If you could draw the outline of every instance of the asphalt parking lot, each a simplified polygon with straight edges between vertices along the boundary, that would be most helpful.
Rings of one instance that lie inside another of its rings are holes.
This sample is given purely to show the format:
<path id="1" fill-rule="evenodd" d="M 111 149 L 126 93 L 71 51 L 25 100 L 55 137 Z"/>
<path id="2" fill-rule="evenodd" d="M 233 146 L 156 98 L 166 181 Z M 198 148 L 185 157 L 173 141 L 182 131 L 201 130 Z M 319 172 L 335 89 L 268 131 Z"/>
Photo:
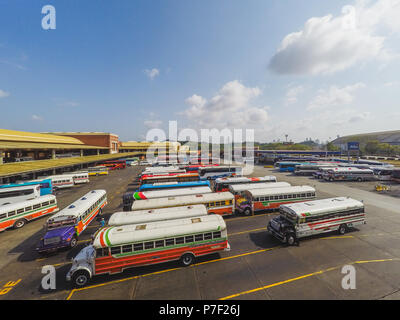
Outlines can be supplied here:
<path id="1" fill-rule="evenodd" d="M 78 247 L 45 257 L 37 255 L 34 248 L 42 233 L 42 227 L 46 218 L 30 223 L 20 230 L 11 230 L 1 233 L 0 258 L 0 293 L 0 299 L 88 299 L 92 300 L 107 299 L 127 300 L 132 299 L 260 299 L 264 300 L 275 299 L 398 299 L 400 295 L 400 199 L 365 190 L 365 185 L 339 182 L 329 183 L 282 173 L 260 166 L 255 168 L 252 176 L 275 175 L 279 181 L 286 181 L 294 185 L 307 185 L 316 186 L 318 198 L 348 196 L 365 202 L 367 215 L 367 224 L 344 235 L 329 234 L 302 240 L 299 247 L 285 247 L 266 232 L 267 223 L 276 213 L 259 214 L 251 217 L 234 216 L 226 218 L 231 251 L 200 258 L 190 267 L 181 267 L 177 261 L 152 266 L 133 268 L 117 275 L 96 277 L 86 288 L 74 289 L 65 282 L 65 276 L 70 266 L 70 260 L 85 245 L 99 225 L 96 221 L 86 230 L 80 240 Z M 59 207 L 63 208 L 88 191 L 97 188 L 106 188 L 109 203 L 104 211 L 105 216 L 122 209 L 121 198 L 124 191 L 136 189 L 135 178 L 139 172 L 139 167 L 132 167 L 124 170 L 113 172 L 107 177 L 92 177 L 90 183 L 62 191 L 57 196 Z M 57 271 L 57 289 L 44 293 L 40 288 L 42 276 L 41 268 L 46 265 L 53 265 Z M 342 268 L 346 265 L 353 265 L 356 271 L 356 290 L 346 290 L 342 288 Z"/>

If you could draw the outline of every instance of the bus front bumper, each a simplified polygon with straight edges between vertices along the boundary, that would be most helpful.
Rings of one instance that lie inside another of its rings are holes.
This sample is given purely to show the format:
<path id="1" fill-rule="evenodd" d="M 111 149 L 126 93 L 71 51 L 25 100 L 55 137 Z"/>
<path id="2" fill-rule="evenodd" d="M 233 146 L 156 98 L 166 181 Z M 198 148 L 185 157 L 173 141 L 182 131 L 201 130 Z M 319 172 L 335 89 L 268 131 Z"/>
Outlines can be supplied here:
<path id="1" fill-rule="evenodd" d="M 269 233 L 282 242 L 285 242 L 285 236 L 278 232 L 274 229 L 268 224 L 267 229 Z"/>

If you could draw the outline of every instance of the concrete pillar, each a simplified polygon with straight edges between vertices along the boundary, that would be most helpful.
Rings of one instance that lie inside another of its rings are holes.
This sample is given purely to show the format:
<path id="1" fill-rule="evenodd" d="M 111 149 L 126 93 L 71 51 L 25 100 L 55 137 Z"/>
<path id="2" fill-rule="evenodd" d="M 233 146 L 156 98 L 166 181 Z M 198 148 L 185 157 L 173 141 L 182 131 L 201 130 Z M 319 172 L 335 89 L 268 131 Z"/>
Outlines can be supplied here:
<path id="1" fill-rule="evenodd" d="M 51 159 L 56 159 L 56 150 L 54 149 L 52 149 Z"/>
<path id="2" fill-rule="evenodd" d="M 0 165 L 3 164 L 3 150 L 0 150 Z"/>
<path id="3" fill-rule="evenodd" d="M 80 156 L 83 157 L 83 149 L 81 149 L 80 152 Z"/>
<path id="4" fill-rule="evenodd" d="M 100 155 L 100 149 L 97 149 L 97 155 Z"/>

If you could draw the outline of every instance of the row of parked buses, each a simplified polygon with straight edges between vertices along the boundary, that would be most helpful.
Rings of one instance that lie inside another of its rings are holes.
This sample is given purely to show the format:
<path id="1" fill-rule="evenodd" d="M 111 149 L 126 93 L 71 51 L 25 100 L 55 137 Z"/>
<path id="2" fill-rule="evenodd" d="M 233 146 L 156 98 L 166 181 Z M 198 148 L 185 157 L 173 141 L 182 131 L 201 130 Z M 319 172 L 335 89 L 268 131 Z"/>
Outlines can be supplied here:
<path id="1" fill-rule="evenodd" d="M 125 160 L 115 160 L 111 161 L 107 161 L 100 166 L 90 167 L 85 171 L 79 171 L 63 174 L 50 176 L 40 179 L 25 181 L 21 181 L 16 183 L 0 185 L 0 232 L 10 228 L 18 229 L 22 227 L 28 222 L 46 215 L 52 214 L 58 211 L 57 202 L 55 195 L 56 190 L 73 187 L 75 185 L 89 182 L 89 176 L 96 175 L 108 174 L 109 166 L 113 164 L 117 167 L 123 168 L 127 165 Z M 76 241 L 71 238 L 72 244 Z"/>
<path id="2" fill-rule="evenodd" d="M 400 169 L 396 169 L 393 165 L 375 162 L 367 163 L 360 161 L 356 163 L 333 161 L 296 162 L 283 161 L 275 163 L 275 167 L 279 169 L 280 172 L 293 172 L 295 175 L 310 176 L 327 181 L 360 181 L 358 182 L 367 181 L 400 181 Z"/>
<path id="3" fill-rule="evenodd" d="M 94 234 L 92 243 L 83 249 L 73 260 L 72 266 L 67 275 L 67 280 L 79 287 L 86 285 L 95 275 L 119 273 L 128 268 L 178 260 L 185 266 L 191 265 L 196 257 L 230 249 L 226 224 L 223 217 L 232 215 L 236 212 L 248 215 L 267 210 L 279 210 L 280 214 L 269 222 L 267 226 L 268 232 L 282 242 L 292 245 L 300 238 L 326 232 L 337 231 L 342 234 L 352 227 L 365 223 L 364 203 L 348 198 L 337 198 L 316 200 L 316 190 L 309 186 L 292 186 L 286 182 L 277 182 L 275 177 L 248 178 L 244 177 L 232 177 L 223 179 L 187 182 L 171 182 L 148 184 L 142 184 L 138 190 L 133 193 L 133 200 L 125 211 L 112 214 L 106 226 L 101 228 Z M 151 170 L 147 168 L 146 175 Z"/>

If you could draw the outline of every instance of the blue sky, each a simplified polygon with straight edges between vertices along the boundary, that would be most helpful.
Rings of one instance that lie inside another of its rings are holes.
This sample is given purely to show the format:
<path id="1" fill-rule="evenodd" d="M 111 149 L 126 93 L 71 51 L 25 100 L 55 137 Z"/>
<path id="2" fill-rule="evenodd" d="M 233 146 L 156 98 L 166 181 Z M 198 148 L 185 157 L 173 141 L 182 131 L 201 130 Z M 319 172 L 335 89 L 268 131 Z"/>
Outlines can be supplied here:
<path id="1" fill-rule="evenodd" d="M 44 1 L 0 0 L 0 128 L 33 131 L 104 131 L 119 134 L 121 140 L 142 140 L 150 128 L 167 128 L 169 120 L 178 120 L 178 128 L 254 128 L 257 141 L 284 140 L 285 133 L 296 142 L 308 138 L 324 140 L 346 134 L 399 129 L 400 64 L 399 23 L 400 6 L 398 0 L 354 1 L 210 0 L 121 0 L 115 1 L 93 0 L 48 0 Z M 49 4 L 56 8 L 56 30 L 42 30 L 42 7 Z M 350 31 L 339 27 L 348 17 L 355 17 L 356 24 Z M 343 14 L 342 7 L 352 5 L 354 15 Z"/>

